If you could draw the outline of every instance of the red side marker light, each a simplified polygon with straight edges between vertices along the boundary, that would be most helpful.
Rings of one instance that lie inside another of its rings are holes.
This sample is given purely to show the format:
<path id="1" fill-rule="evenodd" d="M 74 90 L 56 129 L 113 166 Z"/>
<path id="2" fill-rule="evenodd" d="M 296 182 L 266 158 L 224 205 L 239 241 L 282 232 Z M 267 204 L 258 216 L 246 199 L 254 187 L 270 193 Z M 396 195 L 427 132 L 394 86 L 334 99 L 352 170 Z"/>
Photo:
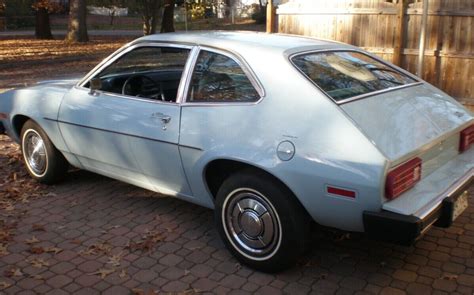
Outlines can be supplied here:
<path id="1" fill-rule="evenodd" d="M 334 195 L 351 198 L 355 198 L 356 196 L 356 192 L 354 191 L 338 188 L 330 186 L 327 186 L 327 193 Z"/>

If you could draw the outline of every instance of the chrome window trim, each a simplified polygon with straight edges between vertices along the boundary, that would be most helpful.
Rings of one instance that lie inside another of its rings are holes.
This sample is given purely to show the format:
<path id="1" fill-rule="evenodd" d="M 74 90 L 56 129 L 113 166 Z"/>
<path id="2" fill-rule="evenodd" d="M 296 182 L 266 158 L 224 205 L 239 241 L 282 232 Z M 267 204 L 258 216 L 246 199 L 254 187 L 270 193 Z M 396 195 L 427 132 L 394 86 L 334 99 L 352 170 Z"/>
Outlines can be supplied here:
<path id="1" fill-rule="evenodd" d="M 194 67 L 196 61 L 199 53 L 199 46 L 193 46 L 190 52 L 184 69 L 181 78 L 177 93 L 176 104 L 181 104 L 185 101 L 187 92 Z"/>
<path id="2" fill-rule="evenodd" d="M 178 88 L 176 102 L 170 102 L 138 97 L 104 91 L 97 91 L 97 93 L 106 95 L 114 97 L 134 100 L 158 104 L 179 105 L 183 96 L 183 91 L 186 82 L 184 78 L 192 68 L 192 59 L 196 53 L 196 46 L 170 43 L 152 42 L 144 42 L 130 45 L 126 45 L 118 50 L 109 57 L 105 59 L 91 71 L 80 81 L 73 87 L 77 89 L 89 91 L 89 89 L 83 86 L 96 75 L 126 54 L 138 48 L 145 47 L 162 47 L 186 49 L 190 50 L 180 81 Z"/>
<path id="3" fill-rule="evenodd" d="M 314 85 L 326 96 L 332 100 L 336 104 L 340 105 L 354 101 L 359 100 L 372 96 L 380 94 L 394 91 L 402 89 L 417 86 L 425 83 L 419 78 L 411 73 L 405 70 L 390 64 L 382 59 L 374 55 L 369 54 L 361 50 L 353 49 L 322 49 L 320 50 L 309 50 L 296 53 L 292 54 L 288 56 L 289 62 L 309 81 Z M 325 52 L 353 52 L 357 53 L 362 54 L 375 60 L 388 67 L 389 68 L 401 73 L 402 74 L 407 76 L 416 81 L 407 84 L 380 90 L 364 94 L 359 95 L 338 101 L 337 101 L 332 97 L 325 91 L 307 75 L 294 63 L 293 58 L 298 56 L 310 54 L 315 53 L 323 53 Z"/>
<path id="4" fill-rule="evenodd" d="M 198 46 L 198 49 L 194 58 L 192 68 L 187 79 L 186 87 L 184 95 L 184 98 L 182 102 L 182 106 L 227 106 L 231 105 L 233 106 L 254 105 L 260 103 L 264 99 L 265 95 L 265 91 L 261 83 L 244 58 L 237 53 L 221 49 L 208 46 Z M 187 101 L 187 97 L 192 78 L 198 57 L 201 51 L 207 51 L 223 55 L 231 59 L 237 63 L 240 67 L 256 91 L 260 98 L 254 101 L 249 101 L 245 102 L 239 101 L 233 102 L 229 101 L 219 102 L 195 102 Z"/>

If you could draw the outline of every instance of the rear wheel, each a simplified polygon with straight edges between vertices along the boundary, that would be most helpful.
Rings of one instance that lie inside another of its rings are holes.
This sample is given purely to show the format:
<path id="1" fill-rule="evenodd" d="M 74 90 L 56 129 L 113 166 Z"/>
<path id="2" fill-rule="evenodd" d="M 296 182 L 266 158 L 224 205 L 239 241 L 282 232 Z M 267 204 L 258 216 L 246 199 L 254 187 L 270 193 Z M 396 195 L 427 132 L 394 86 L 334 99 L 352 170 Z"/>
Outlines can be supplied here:
<path id="1" fill-rule="evenodd" d="M 28 120 L 24 125 L 21 132 L 21 145 L 23 157 L 28 171 L 33 178 L 42 183 L 50 184 L 55 183 L 61 180 L 65 177 L 68 167 L 68 162 L 64 157 L 54 146 L 43 130 L 33 120 Z"/>
<path id="2" fill-rule="evenodd" d="M 275 272 L 289 267 L 294 264 L 301 255 L 307 250 L 309 242 L 309 234 L 311 221 L 307 214 L 289 190 L 276 180 L 264 173 L 251 171 L 237 172 L 224 181 L 217 194 L 216 203 L 215 218 L 219 232 L 227 247 L 238 260 L 256 269 L 268 272 Z"/>

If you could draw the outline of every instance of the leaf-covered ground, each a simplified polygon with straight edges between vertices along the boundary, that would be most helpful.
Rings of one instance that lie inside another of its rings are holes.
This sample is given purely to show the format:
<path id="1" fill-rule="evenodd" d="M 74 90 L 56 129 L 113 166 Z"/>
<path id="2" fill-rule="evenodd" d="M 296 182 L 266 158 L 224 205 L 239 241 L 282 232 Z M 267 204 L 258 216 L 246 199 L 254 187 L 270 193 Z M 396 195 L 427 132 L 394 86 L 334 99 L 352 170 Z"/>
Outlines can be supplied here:
<path id="1" fill-rule="evenodd" d="M 109 36 L 107 37 L 92 37 L 92 41 L 84 44 L 69 44 L 61 40 L 39 40 L 26 38 L 14 39 L 0 39 L 0 91 L 21 86 L 30 84 L 41 80 L 61 78 L 80 77 L 92 69 L 100 61 L 114 51 L 133 39 L 132 37 L 128 37 Z"/>

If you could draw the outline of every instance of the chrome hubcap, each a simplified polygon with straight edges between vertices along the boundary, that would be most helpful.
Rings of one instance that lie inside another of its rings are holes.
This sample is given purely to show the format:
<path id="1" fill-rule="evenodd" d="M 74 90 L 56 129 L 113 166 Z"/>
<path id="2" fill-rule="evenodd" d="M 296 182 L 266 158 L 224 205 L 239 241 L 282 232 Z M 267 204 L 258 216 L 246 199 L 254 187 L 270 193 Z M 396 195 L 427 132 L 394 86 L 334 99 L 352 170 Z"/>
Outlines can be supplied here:
<path id="1" fill-rule="evenodd" d="M 38 175 L 42 175 L 46 170 L 47 162 L 46 148 L 43 140 L 37 132 L 33 130 L 29 130 L 24 136 L 24 140 L 23 145 L 24 145 L 23 150 L 25 157 L 27 163 L 32 172 Z"/>
<path id="2" fill-rule="evenodd" d="M 278 217 L 273 207 L 264 197 L 257 192 L 248 190 L 245 190 L 232 193 L 227 204 L 224 209 L 224 213 L 226 229 L 233 243 L 247 254 L 249 254 L 253 257 L 261 257 L 270 255 L 275 249 L 278 243 L 280 236 L 280 226 Z"/>

